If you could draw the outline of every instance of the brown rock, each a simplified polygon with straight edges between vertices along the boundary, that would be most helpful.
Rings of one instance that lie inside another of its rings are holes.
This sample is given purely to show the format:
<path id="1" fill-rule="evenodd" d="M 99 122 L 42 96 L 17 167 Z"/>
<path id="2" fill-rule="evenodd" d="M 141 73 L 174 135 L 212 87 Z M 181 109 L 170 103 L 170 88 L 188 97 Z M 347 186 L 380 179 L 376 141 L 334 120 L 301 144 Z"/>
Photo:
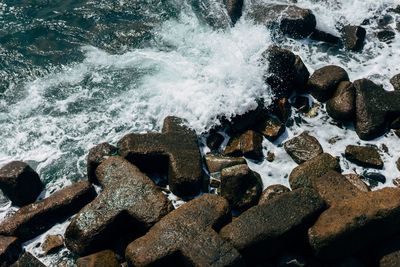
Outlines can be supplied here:
<path id="1" fill-rule="evenodd" d="M 295 162 L 299 164 L 303 163 L 323 153 L 323 150 L 320 144 L 316 138 L 312 136 L 307 132 L 303 132 L 303 133 L 289 140 L 284 143 L 284 149 Z"/>
<path id="2" fill-rule="evenodd" d="M 356 174 L 344 174 L 344 175 L 349 182 L 350 182 L 361 191 L 363 192 L 367 192 L 371 191 L 367 184 L 365 184 L 360 176 Z"/>
<path id="3" fill-rule="evenodd" d="M 84 257 L 78 258 L 76 263 L 78 267 L 95 267 L 99 266 L 104 267 L 119 267 L 121 266 L 114 252 L 110 250 L 104 250 Z"/>
<path id="4" fill-rule="evenodd" d="M 348 145 L 345 151 L 345 155 L 346 159 L 360 166 L 369 168 L 382 169 L 384 164 L 382 160 L 380 155 L 375 147 L 365 146 L 360 146 Z"/>
<path id="5" fill-rule="evenodd" d="M 260 205 L 267 204 L 277 197 L 284 193 L 290 192 L 290 189 L 282 185 L 278 184 L 274 185 L 272 185 L 267 187 L 262 193 L 258 204 Z"/>
<path id="6" fill-rule="evenodd" d="M 356 51 L 361 51 L 363 47 L 365 38 L 366 36 L 366 31 L 363 27 L 359 26 L 356 26 L 348 25 L 343 28 L 342 32 L 342 36 L 344 43 L 345 47 L 347 50 Z"/>
<path id="7" fill-rule="evenodd" d="M 129 234 L 141 234 L 168 213 L 171 208 L 168 199 L 154 183 L 136 167 L 121 157 L 111 157 L 101 163 L 95 172 L 103 188 L 103 190 L 96 199 L 82 209 L 72 221 L 66 230 L 65 235 L 65 243 L 68 249 L 79 255 L 86 255 L 97 250 L 106 248 L 122 234 L 127 235 L 126 230 L 131 228 Z"/>
<path id="8" fill-rule="evenodd" d="M 309 240 L 311 245 L 318 257 L 325 259 L 332 259 L 340 258 L 347 255 L 352 255 L 363 249 L 398 232 L 398 226 L 400 222 L 400 189 L 394 188 L 385 188 L 385 189 L 361 194 L 357 196 L 340 202 L 332 206 L 322 214 L 314 225 L 309 231 Z"/>
<path id="9" fill-rule="evenodd" d="M 260 134 L 252 130 L 248 130 L 242 134 L 237 136 L 232 137 L 225 149 L 224 154 L 230 156 L 238 157 L 242 156 L 256 160 L 259 160 L 263 158 L 262 144 L 263 138 Z"/>
<path id="10" fill-rule="evenodd" d="M 44 232 L 55 224 L 63 221 L 78 211 L 93 199 L 95 198 L 96 193 L 93 187 L 86 181 L 81 181 L 65 188 L 38 202 L 22 207 L 15 213 L 0 223 L 0 234 L 15 236 L 19 237 L 23 241 L 28 240 Z"/>
<path id="11" fill-rule="evenodd" d="M 278 119 L 271 116 L 267 116 L 266 118 L 261 121 L 255 126 L 255 130 L 260 133 L 266 138 L 270 141 L 272 142 L 279 138 L 279 136 L 285 132 L 285 125 Z"/>
<path id="12" fill-rule="evenodd" d="M 64 246 L 64 240 L 63 236 L 58 234 L 58 235 L 47 235 L 41 247 L 45 254 L 46 255 L 51 254 L 57 251 Z"/>
<path id="13" fill-rule="evenodd" d="M 117 148 L 107 143 L 101 143 L 90 149 L 87 158 L 87 170 L 89 181 L 94 183 L 98 183 L 95 173 L 96 168 L 106 159 L 111 156 L 116 155 L 118 151 Z"/>
<path id="14" fill-rule="evenodd" d="M 20 244 L 17 238 L 16 237 L 6 236 L 0 236 L 0 267 L 6 267 L 8 266 L 17 260 L 20 253 L 22 249 Z"/>
<path id="15" fill-rule="evenodd" d="M 311 159 L 296 167 L 291 173 L 289 177 L 289 182 L 292 190 L 303 187 L 312 187 L 312 179 L 315 177 L 319 177 L 323 175 L 329 171 L 329 170 L 333 170 L 339 172 L 341 171 L 339 163 L 337 159 L 329 154 L 324 153 Z"/>
<path id="16" fill-rule="evenodd" d="M 390 79 L 390 82 L 393 86 L 394 90 L 400 90 L 400 74 L 398 74 L 396 75 Z"/>
<path id="17" fill-rule="evenodd" d="M 310 189 L 300 189 L 291 192 L 282 194 L 267 204 L 255 206 L 246 211 L 231 223 L 226 226 L 220 231 L 220 235 L 237 249 L 248 261 L 255 261 L 274 256 L 285 247 L 294 243 L 300 238 L 306 235 L 306 231 L 313 223 L 324 208 L 324 202 L 314 190 Z"/>
<path id="18" fill-rule="evenodd" d="M 359 137 L 364 140 L 370 140 L 380 136 L 381 135 L 386 132 L 388 123 L 394 119 L 400 116 L 400 91 L 392 91 L 388 92 L 381 87 L 366 79 L 354 81 L 353 84 L 356 90 L 356 116 L 355 125 L 356 131 Z"/>
<path id="19" fill-rule="evenodd" d="M 39 195 L 43 189 L 43 185 L 38 175 L 30 166 L 23 162 L 19 161 L 14 161 L 7 164 L 0 169 L 0 188 L 7 197 L 11 200 L 14 205 L 21 206 L 34 202 Z"/>
<path id="20" fill-rule="evenodd" d="M 45 265 L 39 260 L 30 253 L 28 252 L 24 252 L 18 260 L 13 264 L 9 267 L 46 267 L 46 265 Z"/>
<path id="21" fill-rule="evenodd" d="M 182 125 L 184 121 L 175 117 L 165 117 L 162 133 L 134 134 L 129 134 L 122 138 L 118 144 L 120 155 L 136 165 L 143 171 L 168 173 L 168 183 L 171 191 L 178 196 L 185 196 L 194 195 L 200 192 L 202 184 L 201 161 L 201 157 L 197 141 L 197 137 L 195 132 Z"/>
<path id="22" fill-rule="evenodd" d="M 267 153 L 267 158 L 266 156 L 267 161 L 272 162 L 275 160 L 275 154 L 273 152 L 269 151 Z"/>
<path id="23" fill-rule="evenodd" d="M 163 266 L 178 266 L 184 262 L 191 266 L 243 266 L 242 260 L 240 255 L 229 243 L 225 241 L 216 233 L 224 224 L 230 220 L 230 211 L 228 203 L 224 198 L 214 195 L 206 194 L 187 203 L 165 216 L 161 221 L 154 225 L 146 235 L 133 241 L 126 249 L 126 258 L 129 264 L 133 266 L 150 266 L 157 263 Z"/>
<path id="24" fill-rule="evenodd" d="M 334 65 L 330 65 L 324 67 L 317 70 L 313 73 L 308 81 L 308 87 L 313 97 L 317 99 L 320 102 L 325 102 L 329 100 L 334 94 L 339 84 L 344 81 L 350 81 L 347 72 L 342 68 Z"/>
<path id="25" fill-rule="evenodd" d="M 246 164 L 246 160 L 244 158 L 240 157 L 229 157 L 220 155 L 212 154 L 207 154 L 205 157 L 207 168 L 210 173 L 215 173 L 220 172 L 225 168 L 237 165 Z"/>
<path id="26" fill-rule="evenodd" d="M 261 178 L 259 174 L 249 169 L 248 164 L 243 164 L 226 168 L 222 170 L 221 175 L 221 196 L 225 197 L 233 208 L 238 210 L 243 211 L 257 204 L 259 199 L 262 192 L 263 186 Z"/>
<path id="27" fill-rule="evenodd" d="M 332 98 L 327 102 L 326 107 L 327 112 L 333 119 L 341 121 L 352 121 L 355 117 L 355 88 L 353 87 L 351 82 L 347 81 L 342 81 L 338 86 Z"/>

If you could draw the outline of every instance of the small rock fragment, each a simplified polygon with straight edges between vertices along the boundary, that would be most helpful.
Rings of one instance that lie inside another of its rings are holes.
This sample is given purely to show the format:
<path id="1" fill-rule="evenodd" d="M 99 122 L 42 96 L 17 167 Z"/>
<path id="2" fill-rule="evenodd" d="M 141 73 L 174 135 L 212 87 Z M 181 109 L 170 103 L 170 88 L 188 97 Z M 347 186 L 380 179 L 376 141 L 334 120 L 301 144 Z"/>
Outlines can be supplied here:
<path id="1" fill-rule="evenodd" d="M 386 177 L 383 175 L 379 173 L 371 172 L 365 172 L 362 177 L 366 180 L 367 180 L 371 188 L 375 187 L 379 185 L 379 183 L 383 183 L 382 184 L 386 183 Z"/>
<path id="2" fill-rule="evenodd" d="M 326 110 L 330 117 L 336 120 L 343 121 L 352 121 L 355 116 L 355 90 L 351 82 L 347 81 L 342 81 L 338 86 L 332 98 L 328 100 L 326 106 Z"/>
<path id="3" fill-rule="evenodd" d="M 117 154 L 117 148 L 107 143 L 102 143 L 97 145 L 90 149 L 87 158 L 87 170 L 89 181 L 93 183 L 98 183 L 95 173 L 96 168 L 100 165 L 102 161 L 103 161 L 109 157 Z"/>
<path id="4" fill-rule="evenodd" d="M 395 32 L 390 30 L 381 30 L 383 31 L 379 31 L 377 34 L 378 39 L 382 42 L 389 43 L 395 38 Z"/>
<path id="5" fill-rule="evenodd" d="M 1 236 L 0 234 L 0 267 L 7 267 L 17 260 L 19 255 L 21 251 L 22 250 L 21 245 L 16 237 L 8 236 Z"/>
<path id="6" fill-rule="evenodd" d="M 0 188 L 7 197 L 11 200 L 13 204 L 20 207 L 31 203 L 35 201 L 43 189 L 44 187 L 40 179 L 38 174 L 27 164 L 23 162 L 19 161 L 13 161 L 3 166 L 0 170 Z"/>
<path id="7" fill-rule="evenodd" d="M 267 161 L 272 162 L 275 160 L 275 153 L 274 153 L 270 151 L 267 152 L 267 158 L 266 156 Z"/>
<path id="8" fill-rule="evenodd" d="M 230 156 L 239 157 L 243 156 L 250 159 L 259 160 L 263 158 L 262 143 L 263 139 L 262 135 L 252 130 L 248 130 L 242 134 L 237 136 L 232 137 L 225 149 L 224 154 Z"/>
<path id="9" fill-rule="evenodd" d="M 104 250 L 84 257 L 78 258 L 76 263 L 78 267 L 95 267 L 99 266 L 104 267 L 119 267 L 121 266 L 114 252 L 110 250 Z"/>
<path id="10" fill-rule="evenodd" d="M 353 51 L 361 51 L 364 45 L 364 41 L 366 36 L 366 31 L 363 27 L 359 26 L 348 25 L 344 27 L 342 31 L 344 44 L 346 49 Z"/>
<path id="11" fill-rule="evenodd" d="M 223 170 L 222 169 L 233 166 L 237 165 L 246 164 L 246 160 L 244 158 L 240 157 L 230 157 L 214 154 L 206 154 L 205 159 L 208 171 L 212 174 L 213 173 L 221 172 Z"/>
<path id="12" fill-rule="evenodd" d="M 241 255 L 229 243 L 225 241 L 216 233 L 224 224 L 230 220 L 230 211 L 228 202 L 224 198 L 214 195 L 206 194 L 183 205 L 170 213 L 148 231 L 146 235 L 135 240 L 126 248 L 126 258 L 129 264 L 133 266 L 151 266 L 152 264 L 161 263 L 165 266 L 178 266 L 183 262 L 189 262 L 191 266 L 243 266 Z"/>
<path id="13" fill-rule="evenodd" d="M 342 68 L 338 66 L 333 65 L 329 65 L 319 69 L 314 72 L 311 76 L 308 82 L 308 88 L 310 91 L 312 96 L 320 102 L 325 102 L 329 100 L 334 94 L 339 84 L 344 81 L 350 81 L 347 72 Z"/>
<path id="14" fill-rule="evenodd" d="M 58 234 L 58 235 L 47 235 L 41 247 L 45 254 L 46 255 L 51 254 L 55 252 L 64 246 L 64 240 L 63 236 Z"/>
<path id="15" fill-rule="evenodd" d="M 346 159 L 360 166 L 369 168 L 382 169 L 384 165 L 384 164 L 378 151 L 375 147 L 369 146 L 362 146 L 348 145 L 345 151 L 345 155 Z"/>
<path id="16" fill-rule="evenodd" d="M 285 131 L 285 126 L 281 121 L 276 118 L 271 116 L 267 116 L 264 120 L 260 121 L 256 126 L 255 124 L 255 130 L 260 133 L 266 138 L 270 141 L 272 142 L 278 139 L 280 135 L 284 133 Z"/>
<path id="17" fill-rule="evenodd" d="M 284 193 L 290 192 L 290 189 L 285 186 L 278 184 L 274 185 L 272 185 L 267 187 L 262 193 L 258 204 L 261 205 L 269 203 L 270 201 L 274 199 L 278 196 Z"/>
<path id="18" fill-rule="evenodd" d="M 323 153 L 323 150 L 320 144 L 316 138 L 312 136 L 307 132 L 303 132 L 303 133 L 289 140 L 284 143 L 284 149 L 295 162 L 299 164 L 303 163 Z"/>
<path id="19" fill-rule="evenodd" d="M 261 194 L 263 186 L 261 178 L 259 174 L 249 169 L 247 165 L 243 164 L 226 168 L 222 170 L 221 175 L 221 196 L 225 197 L 233 208 L 240 211 L 243 211 L 257 204 Z"/>

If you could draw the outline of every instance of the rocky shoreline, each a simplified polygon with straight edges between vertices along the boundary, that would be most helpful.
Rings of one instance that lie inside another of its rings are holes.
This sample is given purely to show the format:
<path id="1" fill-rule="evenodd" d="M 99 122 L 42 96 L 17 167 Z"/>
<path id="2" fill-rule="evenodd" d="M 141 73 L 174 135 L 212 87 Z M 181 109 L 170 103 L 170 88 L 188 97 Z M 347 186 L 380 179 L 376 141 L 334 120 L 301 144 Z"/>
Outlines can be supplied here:
<path id="1" fill-rule="evenodd" d="M 127 134 L 114 146 L 105 142 L 92 148 L 87 157 L 87 179 L 64 188 L 41 200 L 37 200 L 44 187 L 39 175 L 25 162 L 12 161 L 0 169 L 0 190 L 20 209 L 0 222 L 0 266 L 45 266 L 29 252 L 23 252 L 21 244 L 44 233 L 55 224 L 64 222 L 72 216 L 64 235 L 48 235 L 41 247 L 45 254 L 51 254 L 64 246 L 75 255 L 77 266 L 343 266 L 400 266 L 400 227 L 400 188 L 372 189 L 386 181 L 386 177 L 369 170 L 386 168 L 379 149 L 374 146 L 348 145 L 342 153 L 345 159 L 367 170 L 361 174 L 343 173 L 338 158 L 325 152 L 318 139 L 306 131 L 283 143 L 283 148 L 298 166 L 288 173 L 290 189 L 282 185 L 264 186 L 260 174 L 251 169 L 248 162 L 275 161 L 274 152 L 264 153 L 263 141 L 275 142 L 293 122 L 291 114 L 296 113 L 313 116 L 318 105 L 325 105 L 327 114 L 339 124 L 352 125 L 360 140 L 373 140 L 392 130 L 400 138 L 400 73 L 390 80 L 394 90 L 388 92 L 381 86 L 367 79 L 350 81 L 347 71 L 338 66 L 328 65 L 310 74 L 302 59 L 291 51 L 272 45 L 262 55 L 259 62 L 269 66 L 263 78 L 275 97 L 269 106 L 261 98 L 256 109 L 230 119 L 222 119 L 224 123 L 199 137 L 182 119 L 171 116 L 165 118 L 161 133 Z M 357 52 L 362 51 L 366 33 L 362 25 L 344 25 L 340 37 L 316 30 L 316 20 L 312 12 L 293 5 L 264 4 L 249 14 L 255 22 L 277 29 L 279 33 L 295 38 L 311 38 Z M 243 1 L 231 0 L 225 3 L 233 24 L 242 15 Z M 210 153 L 203 155 L 199 143 L 204 137 Z M 174 195 L 185 203 L 175 208 L 169 195 Z M 390 41 L 390 30 L 384 29 L 379 39 Z M 393 13 L 400 13 L 400 7 L 393 7 Z M 397 167 L 400 171 L 400 158 Z"/>

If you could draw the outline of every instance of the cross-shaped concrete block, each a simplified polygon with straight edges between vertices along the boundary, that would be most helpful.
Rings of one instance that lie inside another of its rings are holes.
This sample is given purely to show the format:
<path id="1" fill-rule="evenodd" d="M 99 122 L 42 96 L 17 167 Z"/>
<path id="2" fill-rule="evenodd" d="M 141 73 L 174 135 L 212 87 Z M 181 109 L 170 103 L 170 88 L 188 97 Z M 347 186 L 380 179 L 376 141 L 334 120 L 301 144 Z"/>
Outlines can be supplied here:
<path id="1" fill-rule="evenodd" d="M 182 196 L 187 196 L 194 195 L 200 192 L 202 183 L 201 160 L 196 133 L 183 125 L 181 119 L 174 117 L 166 117 L 164 123 L 162 133 L 132 134 L 128 134 L 121 139 L 118 144 L 120 155 L 136 165 L 144 172 L 155 172 L 153 171 L 168 173 L 168 182 L 170 189 L 175 195 Z"/>
<path id="2" fill-rule="evenodd" d="M 228 203 L 225 199 L 216 195 L 206 194 L 187 203 L 164 217 L 161 221 L 154 225 L 146 235 L 132 242 L 126 249 L 126 257 L 129 264 L 139 267 L 144 266 L 188 266 L 243 266 L 242 258 L 238 251 L 225 241 L 216 233 L 230 217 L 230 211 Z"/>

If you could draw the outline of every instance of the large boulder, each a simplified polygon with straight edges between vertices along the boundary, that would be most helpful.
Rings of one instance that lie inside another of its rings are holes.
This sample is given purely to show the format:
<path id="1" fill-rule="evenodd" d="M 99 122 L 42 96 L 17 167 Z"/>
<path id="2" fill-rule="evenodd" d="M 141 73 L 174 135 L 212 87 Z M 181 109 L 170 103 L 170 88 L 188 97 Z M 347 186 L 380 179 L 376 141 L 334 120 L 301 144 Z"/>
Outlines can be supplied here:
<path id="1" fill-rule="evenodd" d="M 95 173 L 96 168 L 106 159 L 109 157 L 117 154 L 118 150 L 117 148 L 113 146 L 108 143 L 102 143 L 97 145 L 90 149 L 87 158 L 87 172 L 89 181 L 94 183 L 98 183 Z"/>
<path id="2" fill-rule="evenodd" d="M 292 190 L 299 188 L 306 187 L 312 187 L 313 180 L 315 177 L 319 177 L 331 170 L 335 171 L 340 172 L 341 170 L 339 163 L 337 159 L 331 155 L 326 153 L 324 153 L 315 157 L 310 160 L 305 162 L 293 169 L 289 176 L 289 182 Z"/>
<path id="3" fill-rule="evenodd" d="M 274 28 L 278 28 L 282 33 L 294 38 L 301 38 L 309 36 L 315 29 L 316 25 L 316 19 L 312 11 L 307 9 L 303 9 L 293 5 L 273 4 L 258 2 L 257 4 L 249 5 L 249 9 L 247 13 L 248 17 L 257 23 L 265 25 Z"/>
<path id="4" fill-rule="evenodd" d="M 342 30 L 342 36 L 344 45 L 347 50 L 356 51 L 361 51 L 364 45 L 364 43 L 366 35 L 366 31 L 363 27 L 359 26 L 350 25 L 346 25 Z"/>
<path id="5" fill-rule="evenodd" d="M 261 160 L 263 157 L 263 147 L 262 145 L 263 139 L 262 135 L 252 130 L 248 130 L 242 134 L 238 135 L 232 137 L 228 143 L 224 151 L 224 155 L 232 156 L 235 157 L 239 157 L 244 156 L 244 157 L 256 160 Z"/>
<path id="6" fill-rule="evenodd" d="M 317 256 L 323 259 L 333 260 L 339 258 L 359 252 L 364 248 L 374 244 L 391 236 L 399 231 L 398 226 L 400 222 L 400 189 L 394 188 L 386 188 L 381 190 L 360 194 L 358 196 L 341 201 L 332 206 L 321 215 L 313 226 L 309 229 L 309 241 Z"/>
<path id="7" fill-rule="evenodd" d="M 46 265 L 44 264 L 29 252 L 24 252 L 20 257 L 14 264 L 10 265 L 10 267 L 46 267 Z"/>
<path id="8" fill-rule="evenodd" d="M 231 223 L 226 226 L 220 231 L 220 235 L 231 244 L 250 261 L 254 261 L 275 256 L 279 252 L 285 247 L 289 245 L 293 245 L 298 239 L 306 236 L 306 231 L 314 222 L 325 207 L 324 201 L 320 197 L 317 192 L 311 189 L 300 189 L 288 193 L 284 193 L 277 197 L 267 204 L 254 206 L 243 213 Z"/>
<path id="9" fill-rule="evenodd" d="M 386 132 L 388 123 L 392 120 L 400 116 L 400 91 L 386 91 L 381 87 L 369 80 L 365 79 L 355 81 L 353 84 L 356 90 L 356 114 L 355 125 L 356 131 L 359 137 L 364 140 L 370 140 L 380 136 L 381 135 Z"/>
<path id="10" fill-rule="evenodd" d="M 382 169 L 384 165 L 384 163 L 376 147 L 368 146 L 362 146 L 348 145 L 346 148 L 345 153 L 345 157 L 350 161 L 360 166 L 368 168 Z"/>
<path id="11" fill-rule="evenodd" d="M 228 202 L 224 198 L 214 195 L 206 194 L 185 204 L 167 215 L 151 228 L 147 234 L 133 241 L 126 249 L 126 258 L 129 264 L 133 266 L 154 266 L 156 263 L 162 266 L 180 266 L 184 262 L 192 266 L 243 266 L 242 257 L 238 252 L 230 243 L 223 240 L 217 233 L 225 223 L 229 222 L 230 218 L 230 211 Z"/>
<path id="12" fill-rule="evenodd" d="M 257 204 L 259 200 L 260 196 L 262 192 L 263 186 L 261 178 L 259 174 L 249 169 L 248 164 L 243 164 L 226 168 L 222 170 L 221 175 L 221 196 L 225 197 L 233 208 L 240 211 L 243 211 Z"/>
<path id="13" fill-rule="evenodd" d="M 104 250 L 84 257 L 78 258 L 76 263 L 77 267 L 95 267 L 99 266 L 104 267 L 119 267 L 121 266 L 118 260 L 116 255 L 113 251 L 109 250 Z"/>
<path id="14" fill-rule="evenodd" d="M 23 162 L 19 161 L 13 161 L 3 166 L 0 170 L 0 188 L 7 197 L 11 200 L 14 205 L 19 206 L 23 206 L 31 203 L 35 201 L 43 189 L 44 187 L 42 183 L 38 174 L 27 164 Z"/>
<path id="15" fill-rule="evenodd" d="M 70 186 L 64 188 L 56 192 L 50 196 L 38 202 L 25 206 L 21 208 L 11 216 L 7 218 L 0 223 L 0 234 L 19 237 L 22 242 L 28 240 L 44 232 L 53 226 L 54 224 L 62 222 L 72 215 L 77 212 L 88 203 L 95 198 L 96 193 L 92 185 L 85 181 L 81 181 Z"/>
<path id="16" fill-rule="evenodd" d="M 327 101 L 326 106 L 326 110 L 330 117 L 336 120 L 343 121 L 352 121 L 355 117 L 355 89 L 350 81 L 344 81 L 339 83 L 337 88 L 332 98 Z"/>
<path id="17" fill-rule="evenodd" d="M 289 140 L 284 143 L 284 149 L 295 162 L 299 164 L 303 163 L 323 153 L 323 149 L 318 140 L 307 132 L 303 132 L 303 133 Z"/>
<path id="18" fill-rule="evenodd" d="M 167 198 L 159 188 L 145 175 L 136 167 L 121 157 L 120 157 L 111 157 L 101 163 L 95 173 L 104 189 L 96 199 L 82 209 L 72 220 L 65 233 L 65 243 L 68 249 L 79 255 L 86 255 L 95 251 L 109 247 L 113 241 L 123 234 L 127 236 L 142 234 L 171 210 L 170 204 Z"/>
<path id="19" fill-rule="evenodd" d="M 198 145 L 197 136 L 195 132 L 183 125 L 184 121 L 175 117 L 166 117 L 164 123 L 162 133 L 130 134 L 123 137 L 118 143 L 120 155 L 139 167 L 144 172 L 153 172 L 168 173 L 168 182 L 170 190 L 176 195 L 181 196 L 189 196 L 198 194 L 201 190 L 202 182 L 202 174 L 201 157 Z"/>
<path id="20" fill-rule="evenodd" d="M 325 102 L 329 100 L 334 94 L 339 84 L 344 81 L 349 81 L 349 77 L 346 71 L 342 68 L 338 66 L 332 65 L 328 65 L 317 70 L 313 73 L 308 81 L 308 88 L 310 91 L 312 96 L 321 102 Z"/>
<path id="21" fill-rule="evenodd" d="M 16 237 L 8 236 L 1 236 L 0 234 L 0 267 L 7 267 L 17 260 L 20 253 L 22 249 L 21 245 L 19 241 Z"/>
<path id="22" fill-rule="evenodd" d="M 390 79 L 390 82 L 393 86 L 394 90 L 398 90 L 399 92 L 400 88 L 400 74 L 398 74 L 394 76 Z"/>

